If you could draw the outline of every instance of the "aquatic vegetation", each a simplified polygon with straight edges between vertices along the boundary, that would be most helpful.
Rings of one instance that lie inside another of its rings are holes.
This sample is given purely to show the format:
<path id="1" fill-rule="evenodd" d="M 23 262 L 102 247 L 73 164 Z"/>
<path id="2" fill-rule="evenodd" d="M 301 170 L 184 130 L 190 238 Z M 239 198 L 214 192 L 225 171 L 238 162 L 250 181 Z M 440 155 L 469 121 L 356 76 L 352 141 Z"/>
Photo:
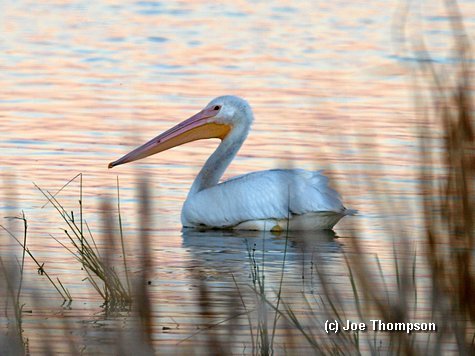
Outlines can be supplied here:
<path id="1" fill-rule="evenodd" d="M 130 294 L 130 288 L 128 280 L 127 270 L 125 267 L 125 273 L 127 281 L 127 286 L 125 286 L 115 268 L 111 265 L 107 253 L 103 257 L 99 250 L 89 227 L 86 221 L 84 222 L 89 233 L 88 237 L 83 231 L 82 208 L 82 177 L 81 175 L 80 196 L 79 202 L 80 206 L 80 222 L 76 221 L 72 212 L 68 213 L 64 208 L 56 197 L 48 191 L 41 188 L 35 184 L 35 186 L 44 196 L 59 214 L 68 227 L 64 232 L 72 246 L 72 249 L 51 234 L 50 236 L 54 239 L 80 263 L 88 275 L 87 279 L 102 298 L 107 309 L 115 310 L 127 307 L 132 301 Z M 106 237 L 111 243 L 115 238 L 107 234 Z M 122 227 L 120 229 L 120 236 L 123 249 L 123 240 Z M 110 215 L 105 216 L 106 223 L 110 223 Z M 119 209 L 119 225 L 121 226 L 120 211 Z M 126 268 L 126 260 L 124 254 L 124 264 Z M 110 211 L 109 206 L 104 211 Z M 118 209 L 121 205 L 118 201 Z"/>
<path id="2" fill-rule="evenodd" d="M 9 217 L 7 218 L 21 220 L 23 223 L 24 228 L 23 241 L 21 241 L 9 230 L 5 226 L 1 225 L 0 226 L 5 232 L 19 244 L 22 249 L 22 262 L 20 268 L 19 285 L 17 295 L 17 302 L 20 296 L 23 277 L 24 267 L 25 253 L 34 261 L 38 268 L 38 274 L 46 276 L 50 282 L 63 299 L 65 301 L 72 301 L 72 297 L 66 288 L 65 288 L 58 277 L 56 279 L 59 285 L 59 288 L 54 281 L 47 272 L 44 266 L 44 263 L 40 263 L 34 256 L 30 249 L 27 246 L 27 237 L 28 223 L 24 213 L 23 211 L 21 217 Z"/>

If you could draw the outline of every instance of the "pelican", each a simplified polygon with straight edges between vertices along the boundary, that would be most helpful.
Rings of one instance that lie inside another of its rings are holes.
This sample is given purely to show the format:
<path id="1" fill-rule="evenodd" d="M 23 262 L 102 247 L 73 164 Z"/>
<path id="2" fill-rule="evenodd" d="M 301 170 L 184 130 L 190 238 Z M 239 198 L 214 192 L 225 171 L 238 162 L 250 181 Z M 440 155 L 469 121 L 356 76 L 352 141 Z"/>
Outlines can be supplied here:
<path id="1" fill-rule="evenodd" d="M 356 211 L 344 207 L 337 192 L 328 186 L 328 178 L 323 175 L 321 171 L 311 171 L 300 169 L 276 169 L 254 172 L 241 175 L 220 183 L 221 177 L 236 155 L 248 135 L 253 119 L 253 113 L 249 104 L 242 98 L 228 95 L 215 98 L 202 110 L 193 116 L 161 134 L 117 160 L 109 164 L 109 168 L 141 159 L 183 144 L 200 139 L 219 138 L 221 142 L 215 151 L 208 159 L 193 182 L 182 209 L 181 221 L 184 228 L 207 228 L 280 231 L 285 230 L 314 230 L 331 229 L 344 216 L 353 215 Z"/>

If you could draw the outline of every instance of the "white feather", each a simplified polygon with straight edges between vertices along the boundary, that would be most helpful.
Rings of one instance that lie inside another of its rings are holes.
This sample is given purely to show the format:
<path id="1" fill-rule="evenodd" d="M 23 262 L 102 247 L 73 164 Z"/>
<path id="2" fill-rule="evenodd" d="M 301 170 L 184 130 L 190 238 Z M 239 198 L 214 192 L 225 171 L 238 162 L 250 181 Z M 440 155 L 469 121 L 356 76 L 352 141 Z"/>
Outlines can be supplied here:
<path id="1" fill-rule="evenodd" d="M 235 227 L 241 223 L 252 221 L 269 220 L 266 230 L 278 225 L 278 220 L 286 220 L 289 216 L 294 219 L 296 215 L 303 215 L 309 213 L 326 212 L 328 216 L 340 217 L 333 223 L 334 217 L 326 225 L 334 224 L 320 228 L 330 228 L 342 217 L 346 214 L 337 192 L 328 186 L 328 179 L 319 171 L 312 172 L 300 169 L 285 170 L 277 169 L 275 170 L 259 171 L 236 177 L 224 182 L 198 192 L 188 197 L 184 205 L 182 213 L 182 222 L 185 227 L 197 226 L 202 225 L 212 227 Z M 262 224 L 249 224 L 239 227 L 245 229 L 263 229 Z"/>

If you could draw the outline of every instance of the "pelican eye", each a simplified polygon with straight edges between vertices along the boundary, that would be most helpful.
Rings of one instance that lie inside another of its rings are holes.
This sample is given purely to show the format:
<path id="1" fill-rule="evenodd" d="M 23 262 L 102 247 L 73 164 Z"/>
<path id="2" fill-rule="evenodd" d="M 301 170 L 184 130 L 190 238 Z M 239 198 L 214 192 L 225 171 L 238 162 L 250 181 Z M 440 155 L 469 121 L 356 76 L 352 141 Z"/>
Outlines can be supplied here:
<path id="1" fill-rule="evenodd" d="M 215 106 L 214 106 L 213 110 L 216 110 L 214 111 L 220 110 L 221 106 L 217 105 Z"/>

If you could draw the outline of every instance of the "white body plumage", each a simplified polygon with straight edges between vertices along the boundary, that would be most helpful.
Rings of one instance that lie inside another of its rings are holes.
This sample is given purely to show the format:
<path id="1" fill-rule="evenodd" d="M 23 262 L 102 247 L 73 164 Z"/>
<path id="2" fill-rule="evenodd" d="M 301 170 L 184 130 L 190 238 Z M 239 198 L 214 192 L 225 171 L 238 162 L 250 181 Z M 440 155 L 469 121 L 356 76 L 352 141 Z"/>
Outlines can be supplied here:
<path id="1" fill-rule="evenodd" d="M 255 172 L 233 178 L 204 190 L 189 195 L 183 206 L 181 218 L 183 226 L 188 227 L 202 226 L 218 228 L 228 228 L 252 230 L 308 230 L 331 229 L 342 217 L 354 213 L 344 207 L 337 192 L 328 186 L 328 179 L 319 171 L 310 171 L 299 169 L 284 170 L 277 169 Z"/>

